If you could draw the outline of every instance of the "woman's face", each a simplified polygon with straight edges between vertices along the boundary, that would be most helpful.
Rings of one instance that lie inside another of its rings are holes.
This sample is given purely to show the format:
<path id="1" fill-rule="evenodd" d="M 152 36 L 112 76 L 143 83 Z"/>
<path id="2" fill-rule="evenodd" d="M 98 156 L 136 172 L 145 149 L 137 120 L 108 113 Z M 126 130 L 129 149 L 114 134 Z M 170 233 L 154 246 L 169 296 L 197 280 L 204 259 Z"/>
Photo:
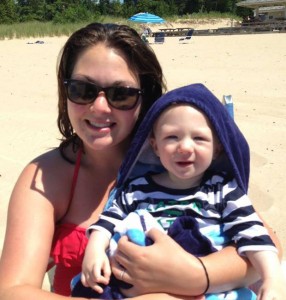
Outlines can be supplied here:
<path id="1" fill-rule="evenodd" d="M 118 146 L 128 138 L 137 120 L 140 110 L 141 105 L 139 100 L 137 105 L 132 110 L 119 110 L 112 107 L 108 104 L 105 93 L 101 91 L 93 102 L 89 104 L 81 105 L 68 101 L 68 112 L 71 123 L 76 133 L 82 140 L 86 147 L 96 150 L 106 150 L 112 147 Z M 75 65 L 71 78 L 79 80 L 93 83 L 101 87 L 122 86 L 127 86 L 135 88 L 141 88 L 138 80 L 128 67 L 124 57 L 119 51 L 111 48 L 107 48 L 102 42 L 85 51 L 79 58 Z"/>

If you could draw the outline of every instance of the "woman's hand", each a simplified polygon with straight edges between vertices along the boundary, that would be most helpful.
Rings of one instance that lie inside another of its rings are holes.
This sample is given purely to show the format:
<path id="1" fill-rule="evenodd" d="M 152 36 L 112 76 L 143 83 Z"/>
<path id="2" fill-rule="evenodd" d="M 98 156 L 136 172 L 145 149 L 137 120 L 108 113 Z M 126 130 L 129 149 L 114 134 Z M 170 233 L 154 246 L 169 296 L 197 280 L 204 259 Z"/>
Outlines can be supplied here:
<path id="1" fill-rule="evenodd" d="M 206 275 L 202 267 L 197 258 L 185 251 L 174 241 L 170 237 L 155 229 L 151 229 L 148 235 L 154 241 L 153 245 L 146 247 L 140 247 L 128 241 L 127 237 L 122 237 L 119 242 L 118 246 L 118 250 L 112 263 L 112 271 L 118 279 L 122 273 L 123 266 L 126 270 L 122 279 L 135 287 L 123 292 L 129 297 L 149 293 L 159 293 L 163 292 L 172 294 L 173 293 L 180 295 L 199 295 L 204 292 L 207 284 Z M 202 258 L 204 264 L 208 273 L 210 285 L 208 291 L 210 293 L 217 293 L 249 285 L 257 281 L 259 278 L 256 272 L 247 259 L 238 255 L 235 246 L 230 245 L 223 249 L 208 255 Z M 279 247 L 279 243 L 272 230 L 265 224 L 269 231 L 281 255 L 281 247 Z"/>
<path id="2" fill-rule="evenodd" d="M 112 261 L 112 271 L 119 280 L 122 273 L 122 268 L 126 269 L 122 280 L 133 285 L 132 289 L 122 291 L 127 296 L 132 297 L 149 293 L 166 293 L 191 296 L 196 295 L 201 295 L 205 290 L 207 286 L 207 281 L 205 272 L 201 264 L 196 257 L 188 253 L 167 235 L 155 229 L 149 231 L 148 236 L 154 241 L 153 245 L 146 247 L 140 247 L 128 241 L 127 237 L 122 237 L 118 244 L 118 250 Z M 201 258 L 206 268 L 210 282 L 208 292 L 212 293 L 216 293 L 225 291 L 248 285 L 254 282 L 258 279 L 257 274 L 248 261 L 237 254 L 235 246 L 229 246 L 221 250 L 213 253 L 205 257 Z M 230 264 L 233 268 L 228 268 Z"/>
<path id="3" fill-rule="evenodd" d="M 133 288 L 122 291 L 126 296 L 131 297 L 148 293 L 163 292 L 172 294 L 189 295 L 201 295 L 205 289 L 207 284 L 204 271 L 197 258 L 187 252 L 176 243 L 172 238 L 156 229 L 149 230 L 148 236 L 154 241 L 153 245 L 145 247 L 138 246 L 129 241 L 125 236 L 121 238 L 118 244 L 118 250 L 112 262 L 112 270 L 115 276 L 119 279 L 122 272 L 122 267 L 126 270 L 123 277 L 123 280 L 133 285 Z"/>

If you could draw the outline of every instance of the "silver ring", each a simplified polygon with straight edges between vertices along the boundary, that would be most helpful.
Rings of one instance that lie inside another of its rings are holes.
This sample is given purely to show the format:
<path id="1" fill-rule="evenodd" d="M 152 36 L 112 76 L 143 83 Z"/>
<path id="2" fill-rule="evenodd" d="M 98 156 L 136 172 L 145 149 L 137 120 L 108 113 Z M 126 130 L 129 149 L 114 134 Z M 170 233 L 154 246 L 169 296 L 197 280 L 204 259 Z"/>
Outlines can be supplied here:
<path id="1" fill-rule="evenodd" d="M 120 280 L 123 280 L 124 275 L 126 271 L 127 270 L 122 270 L 120 276 Z"/>

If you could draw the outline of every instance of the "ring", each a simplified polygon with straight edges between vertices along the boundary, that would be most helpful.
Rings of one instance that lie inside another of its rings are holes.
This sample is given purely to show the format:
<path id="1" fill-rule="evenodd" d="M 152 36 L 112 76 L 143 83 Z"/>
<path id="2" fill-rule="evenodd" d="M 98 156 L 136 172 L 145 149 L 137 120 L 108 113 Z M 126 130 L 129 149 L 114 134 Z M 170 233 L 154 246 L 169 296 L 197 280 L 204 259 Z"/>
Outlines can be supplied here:
<path id="1" fill-rule="evenodd" d="M 120 276 L 120 280 L 123 280 L 124 275 L 126 271 L 127 270 L 122 270 Z"/>

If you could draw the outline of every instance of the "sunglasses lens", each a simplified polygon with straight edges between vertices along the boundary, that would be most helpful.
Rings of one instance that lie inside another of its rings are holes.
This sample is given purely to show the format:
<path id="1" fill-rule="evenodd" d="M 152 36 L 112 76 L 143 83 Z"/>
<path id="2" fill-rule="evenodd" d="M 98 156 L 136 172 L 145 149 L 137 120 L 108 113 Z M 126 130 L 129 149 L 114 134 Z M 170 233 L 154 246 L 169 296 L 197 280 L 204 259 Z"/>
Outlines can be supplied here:
<path id="1" fill-rule="evenodd" d="M 129 87 L 112 87 L 102 88 L 92 83 L 85 82 L 83 81 L 70 79 L 64 82 L 69 100 L 77 104 L 88 104 L 93 102 L 101 90 L 105 93 L 107 100 L 110 106 L 117 109 L 122 110 L 129 110 L 135 107 L 138 101 L 140 93 L 142 92 L 138 89 Z"/>
<path id="2" fill-rule="evenodd" d="M 82 81 L 71 80 L 67 82 L 67 93 L 70 100 L 75 103 L 80 104 L 87 104 L 93 102 L 98 94 L 98 90 L 96 86 Z"/>
<path id="3" fill-rule="evenodd" d="M 128 110 L 134 108 L 137 103 L 139 96 L 139 90 L 134 88 L 124 87 L 115 87 L 113 88 L 109 88 L 108 92 L 107 93 L 108 100 L 111 106 L 117 109 L 124 110 Z"/>

